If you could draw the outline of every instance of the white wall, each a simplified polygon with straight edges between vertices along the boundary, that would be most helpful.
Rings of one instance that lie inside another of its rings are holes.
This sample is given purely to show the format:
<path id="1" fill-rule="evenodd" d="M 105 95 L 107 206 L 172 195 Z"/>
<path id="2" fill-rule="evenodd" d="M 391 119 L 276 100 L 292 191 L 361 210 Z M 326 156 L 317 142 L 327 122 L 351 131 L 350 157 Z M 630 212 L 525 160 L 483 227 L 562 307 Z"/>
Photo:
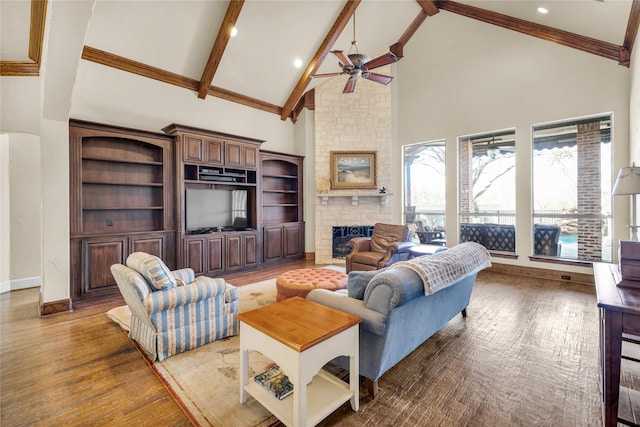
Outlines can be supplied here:
<path id="1" fill-rule="evenodd" d="M 0 182 L 2 189 L 2 208 L 0 214 L 1 229 L 0 236 L 0 251 L 2 260 L 0 292 L 21 289 L 40 285 L 41 226 L 40 156 L 38 135 L 18 133 L 14 134 L 1 134 L 2 152 L 0 156 L 2 164 L 2 175 Z"/>
<path id="2" fill-rule="evenodd" d="M 630 156 L 632 161 L 635 161 L 636 165 L 640 165 L 640 42 L 636 39 L 635 47 L 632 51 L 631 66 L 631 76 L 630 105 Z"/>
<path id="3" fill-rule="evenodd" d="M 37 135 L 23 134 L 12 134 L 9 139 L 10 155 L 9 170 L 10 176 L 11 250 L 11 271 L 12 289 L 28 286 L 36 286 L 40 285 L 41 233 L 40 139 Z"/>
<path id="4" fill-rule="evenodd" d="M 10 226 L 10 206 L 9 163 L 9 135 L 5 134 L 0 134 L 0 293 L 10 290 L 10 237 L 11 233 Z"/>
<path id="5" fill-rule="evenodd" d="M 531 227 L 531 124 L 608 112 L 614 113 L 614 170 L 628 163 L 630 70 L 613 61 L 456 15 L 443 12 L 421 26 L 404 50 L 405 57 L 398 64 L 398 78 L 392 83 L 398 86 L 398 132 L 400 145 L 445 138 L 447 142 L 447 235 L 458 239 L 457 136 L 516 127 L 517 228 L 526 229 Z M 518 261 L 495 261 L 530 266 L 571 270 L 568 266 L 536 265 L 528 260 L 532 245 L 530 233 L 518 233 L 517 243 Z M 627 223 L 628 201 L 616 197 L 614 209 L 614 242 L 627 234 L 623 225 Z"/>

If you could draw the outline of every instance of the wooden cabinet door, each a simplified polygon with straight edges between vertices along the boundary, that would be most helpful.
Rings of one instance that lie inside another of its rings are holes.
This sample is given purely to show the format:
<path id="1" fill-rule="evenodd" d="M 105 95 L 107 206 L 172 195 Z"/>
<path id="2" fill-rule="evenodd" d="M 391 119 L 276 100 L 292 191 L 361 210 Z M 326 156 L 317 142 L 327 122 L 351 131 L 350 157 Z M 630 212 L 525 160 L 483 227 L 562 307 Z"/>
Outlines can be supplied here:
<path id="1" fill-rule="evenodd" d="M 111 265 L 118 263 L 125 264 L 127 253 L 127 236 L 107 236 L 109 237 L 93 238 L 83 240 L 82 247 L 82 295 L 88 294 L 108 288 L 112 288 L 116 283 L 114 278 L 110 270 Z"/>
<path id="2" fill-rule="evenodd" d="M 205 155 L 205 163 L 212 165 L 224 165 L 224 141 L 216 139 L 205 139 L 204 143 Z"/>
<path id="3" fill-rule="evenodd" d="M 206 276 L 215 276 L 223 273 L 225 268 L 224 258 L 224 240 L 222 236 L 207 238 L 207 261 Z"/>
<path id="4" fill-rule="evenodd" d="M 242 167 L 242 151 L 241 144 L 227 141 L 225 143 L 225 165 L 228 167 Z"/>
<path id="5" fill-rule="evenodd" d="M 192 268 L 196 276 L 201 275 L 205 273 L 205 238 L 190 238 L 184 240 L 185 244 L 185 267 Z"/>
<path id="6" fill-rule="evenodd" d="M 281 260 L 283 256 L 283 246 L 284 244 L 283 227 L 279 225 L 272 226 L 263 226 L 263 262 L 267 263 Z"/>
<path id="7" fill-rule="evenodd" d="M 238 234 L 238 235 L 225 235 L 226 251 L 226 271 L 235 271 L 241 269 L 243 266 L 243 260 L 242 253 L 243 255 L 242 244 L 242 235 Z"/>
<path id="8" fill-rule="evenodd" d="M 165 246 L 165 236 L 161 235 L 155 235 L 153 236 L 131 236 L 129 239 L 129 253 L 138 252 L 144 252 L 159 257 L 166 265 Z M 169 265 L 167 265 L 170 269 Z"/>
<path id="9" fill-rule="evenodd" d="M 242 145 L 241 161 L 243 167 L 252 168 L 256 168 L 258 163 L 258 150 L 256 147 L 247 145 Z"/>
<path id="10" fill-rule="evenodd" d="M 183 137 L 183 156 L 184 162 L 190 162 L 201 163 L 205 161 L 204 153 L 203 138 L 198 136 L 186 134 Z"/>
<path id="11" fill-rule="evenodd" d="M 244 263 L 245 267 L 253 267 L 257 266 L 259 262 L 258 249 L 258 243 L 257 234 L 245 234 L 244 237 Z"/>
<path id="12" fill-rule="evenodd" d="M 304 249 L 303 246 L 303 229 L 302 224 L 298 223 L 293 224 L 287 224 L 283 226 L 284 238 L 284 258 L 293 257 L 297 257 L 303 254 Z"/>

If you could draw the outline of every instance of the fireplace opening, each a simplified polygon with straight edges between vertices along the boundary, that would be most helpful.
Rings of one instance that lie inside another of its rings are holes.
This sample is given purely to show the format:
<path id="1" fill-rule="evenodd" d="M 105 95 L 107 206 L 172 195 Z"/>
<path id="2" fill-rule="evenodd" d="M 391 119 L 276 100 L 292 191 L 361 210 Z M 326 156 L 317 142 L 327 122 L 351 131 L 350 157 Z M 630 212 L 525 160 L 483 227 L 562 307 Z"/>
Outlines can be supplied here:
<path id="1" fill-rule="evenodd" d="M 348 243 L 352 238 L 359 237 L 371 237 L 374 227 L 366 225 L 364 226 L 336 226 L 332 227 L 332 258 L 344 258 L 352 251 Z"/>

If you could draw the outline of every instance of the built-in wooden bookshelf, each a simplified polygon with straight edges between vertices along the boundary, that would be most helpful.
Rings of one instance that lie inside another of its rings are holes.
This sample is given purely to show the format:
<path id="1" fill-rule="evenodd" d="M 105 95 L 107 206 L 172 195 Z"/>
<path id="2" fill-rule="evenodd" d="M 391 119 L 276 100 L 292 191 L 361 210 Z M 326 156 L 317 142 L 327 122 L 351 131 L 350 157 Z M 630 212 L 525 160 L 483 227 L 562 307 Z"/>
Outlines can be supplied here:
<path id="1" fill-rule="evenodd" d="M 263 249 L 263 262 L 267 263 L 300 257 L 304 255 L 304 236 L 302 180 L 303 157 L 262 151 L 260 155 L 261 168 L 260 173 L 261 214 Z"/>
<path id="2" fill-rule="evenodd" d="M 165 135 L 80 121 L 72 120 L 70 124 L 70 221 L 71 253 L 71 297 L 75 300 L 109 295 L 117 291 L 113 277 L 109 269 L 111 264 L 124 263 L 131 252 L 141 250 L 160 256 L 171 269 L 175 266 L 175 211 L 174 206 L 173 139 Z"/>

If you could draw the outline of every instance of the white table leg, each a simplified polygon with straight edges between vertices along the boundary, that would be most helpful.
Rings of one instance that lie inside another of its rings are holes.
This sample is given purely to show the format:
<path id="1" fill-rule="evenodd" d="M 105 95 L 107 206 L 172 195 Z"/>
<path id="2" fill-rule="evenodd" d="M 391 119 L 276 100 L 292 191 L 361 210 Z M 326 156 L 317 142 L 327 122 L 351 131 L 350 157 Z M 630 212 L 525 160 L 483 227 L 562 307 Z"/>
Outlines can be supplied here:
<path id="1" fill-rule="evenodd" d="M 294 427 L 306 426 L 307 386 L 304 380 L 304 375 L 302 375 L 302 367 L 300 361 L 300 354 L 298 354 L 295 365 L 292 370 L 292 376 L 289 377 L 294 386 L 293 401 L 293 413 Z"/>
<path id="2" fill-rule="evenodd" d="M 240 382 L 239 380 L 240 388 L 240 403 L 242 404 L 246 402 L 248 395 L 244 388 L 248 381 L 248 354 L 249 352 L 244 344 L 243 338 L 247 335 L 248 332 L 240 335 Z M 241 324 L 241 331 L 242 329 L 242 322 Z"/>
<path id="3" fill-rule="evenodd" d="M 359 373 L 359 325 L 355 325 L 352 329 L 353 329 L 353 341 L 354 345 L 350 359 L 350 373 Z M 350 375 L 349 381 L 350 385 L 350 389 L 352 396 L 350 400 L 351 406 L 353 411 L 358 411 L 359 407 L 359 375 Z"/>

